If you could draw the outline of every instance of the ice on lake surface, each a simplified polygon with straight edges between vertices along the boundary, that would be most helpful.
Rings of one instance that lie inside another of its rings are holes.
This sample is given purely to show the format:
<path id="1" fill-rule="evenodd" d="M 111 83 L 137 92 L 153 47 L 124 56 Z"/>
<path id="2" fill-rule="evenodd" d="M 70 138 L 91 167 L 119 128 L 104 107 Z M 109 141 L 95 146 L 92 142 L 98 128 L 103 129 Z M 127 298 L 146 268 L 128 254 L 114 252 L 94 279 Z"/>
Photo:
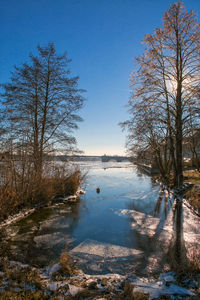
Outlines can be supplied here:
<path id="1" fill-rule="evenodd" d="M 147 272 L 157 272 L 165 270 L 169 267 L 168 250 L 172 251 L 184 249 L 184 257 L 179 257 L 185 259 L 190 251 L 200 246 L 199 225 L 199 217 L 195 216 L 185 205 L 174 202 L 172 195 L 166 191 L 149 176 L 142 173 L 133 165 L 128 162 L 119 163 L 115 162 L 104 163 L 97 161 L 93 162 L 81 162 L 81 168 L 88 173 L 85 182 L 82 187 L 86 190 L 86 194 L 81 195 L 81 201 L 73 204 L 41 209 L 24 219 L 14 224 L 9 225 L 6 229 L 7 235 L 6 239 L 14 259 L 40 266 L 45 266 L 58 261 L 62 252 L 69 249 L 72 256 L 86 273 L 94 273 L 105 274 L 106 272 L 124 274 L 131 271 L 140 274 Z M 99 186 L 100 193 L 95 192 Z"/>
<path id="2" fill-rule="evenodd" d="M 80 244 L 69 252 L 72 253 L 82 253 L 100 256 L 104 258 L 110 258 L 125 257 L 135 255 L 141 255 L 143 252 L 139 250 L 129 248 L 111 244 L 107 243 L 101 243 L 97 241 L 91 240 L 88 239 Z"/>

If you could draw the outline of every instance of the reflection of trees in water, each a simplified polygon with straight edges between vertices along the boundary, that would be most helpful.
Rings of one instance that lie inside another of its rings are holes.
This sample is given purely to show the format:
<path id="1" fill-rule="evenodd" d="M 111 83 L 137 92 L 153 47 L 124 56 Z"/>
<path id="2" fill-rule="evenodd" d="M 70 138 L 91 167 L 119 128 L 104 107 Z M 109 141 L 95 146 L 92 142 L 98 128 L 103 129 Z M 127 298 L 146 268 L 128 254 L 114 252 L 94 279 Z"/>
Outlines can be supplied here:
<path id="1" fill-rule="evenodd" d="M 168 257 L 170 261 L 170 265 L 173 267 L 181 266 L 181 265 L 186 263 L 186 252 L 184 240 L 183 235 L 183 212 L 182 201 L 181 201 L 176 198 L 171 199 L 170 194 L 167 190 L 163 189 L 161 189 L 155 208 L 154 213 L 156 217 L 160 212 L 162 201 L 164 201 L 163 210 L 164 215 L 166 220 L 168 214 L 171 210 L 172 206 L 173 208 L 172 223 L 170 224 L 172 228 L 173 231 L 168 253 Z M 157 232 L 157 235 L 161 233 L 164 227 L 159 224 L 157 230 L 160 226 L 160 228 Z M 170 238 L 170 231 L 169 233 L 169 240 Z M 163 224 L 164 226 L 164 221 Z M 167 240 L 166 243 L 167 245 Z"/>
<path id="2" fill-rule="evenodd" d="M 164 189 L 161 189 L 159 193 L 159 194 L 155 207 L 154 212 L 154 216 L 156 216 L 160 213 L 160 209 L 163 197 L 164 191 Z"/>
<path id="3" fill-rule="evenodd" d="M 143 168 L 141 168 L 138 164 L 135 170 L 135 165 L 134 168 L 134 172 L 136 169 L 136 173 L 137 177 L 144 177 L 146 175 L 150 175 L 146 172 L 145 172 Z"/>
<path id="4" fill-rule="evenodd" d="M 148 228 L 142 232 L 139 230 L 141 229 L 138 225 L 134 233 L 133 242 L 135 238 L 135 241 L 140 249 L 144 251 L 146 258 L 139 258 L 138 267 L 137 266 L 138 271 L 148 268 L 149 264 L 149 259 L 156 256 L 157 262 L 157 268 L 155 265 L 153 271 L 155 273 L 161 271 L 165 264 L 170 264 L 172 268 L 176 268 L 179 266 L 187 264 L 186 250 L 183 235 L 183 213 L 182 202 L 173 197 L 171 193 L 167 189 L 161 188 L 158 197 L 154 210 L 154 218 L 150 216 L 144 215 L 142 219 L 140 219 L 140 225 L 151 224 L 150 222 L 147 222 L 147 218 L 152 218 L 152 223 L 154 222 L 155 218 L 159 216 L 159 220 L 152 237 L 150 234 L 152 231 L 148 233 Z M 131 206 L 129 203 L 129 209 L 133 209 L 137 211 L 137 206 L 136 208 L 132 202 Z M 134 213 L 131 217 L 131 222 L 134 222 L 138 223 L 134 219 Z M 166 222 L 170 221 L 169 226 L 165 229 Z M 170 212 L 172 212 L 172 219 L 171 214 L 169 215 Z M 168 250 L 166 253 L 166 246 Z M 171 233 L 170 226 L 172 231 Z"/>
<path id="5" fill-rule="evenodd" d="M 168 215 L 171 210 L 172 204 L 171 198 L 171 194 L 167 189 L 163 188 L 161 188 L 154 210 L 154 215 L 155 217 L 159 215 L 162 206 L 162 202 L 164 202 L 163 205 L 163 209 L 162 213 L 163 213 L 162 217 L 165 219 L 166 219 Z"/>
<path id="6" fill-rule="evenodd" d="M 173 218 L 173 225 L 172 223 L 173 229 L 173 236 L 170 244 L 169 253 L 169 257 L 171 261 L 171 266 L 174 268 L 179 268 L 186 267 L 188 263 L 188 260 L 186 255 L 186 251 L 185 244 L 183 236 L 183 221 L 184 223 L 183 216 L 183 212 L 182 201 L 180 201 L 176 198 L 174 203 Z"/>
<path id="7" fill-rule="evenodd" d="M 170 242 L 169 250 L 167 256 L 170 261 L 171 262 L 169 262 L 172 268 L 182 267 L 180 266 L 187 263 L 186 252 L 185 244 L 183 236 L 183 212 L 182 201 L 181 201 L 176 198 L 171 199 L 170 194 L 165 189 L 161 189 L 155 208 L 154 213 L 155 216 L 159 214 L 162 201 L 164 201 L 164 203 L 163 212 L 166 220 L 167 216 L 173 206 L 173 208 L 172 223 L 170 224 L 173 231 L 172 236 Z M 158 229 L 160 225 L 160 229 L 158 230 L 157 231 L 157 235 L 161 233 L 164 227 L 159 224 L 157 229 Z M 169 233 L 169 240 L 170 238 L 170 231 Z M 167 240 L 166 243 L 167 245 Z"/>

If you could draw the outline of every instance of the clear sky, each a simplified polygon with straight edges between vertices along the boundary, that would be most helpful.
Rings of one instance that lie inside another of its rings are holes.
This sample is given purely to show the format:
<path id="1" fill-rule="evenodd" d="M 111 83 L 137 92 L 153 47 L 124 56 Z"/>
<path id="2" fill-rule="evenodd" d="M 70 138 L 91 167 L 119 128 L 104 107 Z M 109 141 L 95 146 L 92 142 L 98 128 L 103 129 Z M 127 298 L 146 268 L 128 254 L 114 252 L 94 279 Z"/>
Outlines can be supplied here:
<path id="1" fill-rule="evenodd" d="M 89 155 L 116 154 L 124 155 L 125 147 L 125 136 L 118 124 L 128 118 L 126 105 L 129 97 L 129 76 L 134 67 L 133 58 L 143 53 L 142 40 L 145 34 L 150 33 L 157 27 L 161 26 L 164 12 L 168 9 L 170 4 L 177 1 L 163 0 L 0 0 L 0 83 L 8 82 L 14 65 L 18 65 L 26 61 L 30 52 L 34 52 L 38 43 L 42 46 L 50 42 L 54 42 L 58 53 L 68 52 L 68 56 L 72 59 L 71 68 L 72 74 L 80 76 L 80 88 L 87 89 L 85 105 L 81 112 L 84 122 L 80 123 L 80 128 L 76 133 L 79 148 Z M 200 0 L 185 0 L 184 5 L 188 10 L 193 9 L 200 15 Z"/>

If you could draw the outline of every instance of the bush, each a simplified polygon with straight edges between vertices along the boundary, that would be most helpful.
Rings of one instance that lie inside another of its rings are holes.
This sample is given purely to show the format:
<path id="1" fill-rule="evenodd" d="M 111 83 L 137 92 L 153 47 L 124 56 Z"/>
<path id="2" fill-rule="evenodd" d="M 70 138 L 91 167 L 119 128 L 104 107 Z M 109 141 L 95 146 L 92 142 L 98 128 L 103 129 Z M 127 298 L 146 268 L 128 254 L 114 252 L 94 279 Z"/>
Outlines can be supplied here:
<path id="1" fill-rule="evenodd" d="M 19 166 L 10 169 L 8 167 L 4 175 L 4 179 L 0 187 L 0 220 L 3 220 L 11 214 L 15 213 L 24 207 L 32 207 L 36 205 L 43 205 L 47 204 L 57 197 L 62 197 L 75 194 L 80 184 L 83 179 L 80 169 L 77 167 L 74 169 L 67 164 L 63 163 L 59 164 L 46 163 L 44 167 L 42 176 L 34 176 L 34 171 L 32 166 L 27 166 L 28 170 L 20 169 Z"/>
<path id="2" fill-rule="evenodd" d="M 186 193 L 186 197 L 189 203 L 195 208 L 199 210 L 200 210 L 200 188 L 198 186 L 194 186 L 193 188 Z"/>

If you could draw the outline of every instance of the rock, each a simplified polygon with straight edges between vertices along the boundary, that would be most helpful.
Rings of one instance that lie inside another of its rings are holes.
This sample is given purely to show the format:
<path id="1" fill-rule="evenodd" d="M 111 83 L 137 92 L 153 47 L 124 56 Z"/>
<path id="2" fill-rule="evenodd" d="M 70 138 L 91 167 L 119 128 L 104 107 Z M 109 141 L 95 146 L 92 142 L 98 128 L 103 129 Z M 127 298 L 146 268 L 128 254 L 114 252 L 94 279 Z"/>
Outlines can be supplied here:
<path id="1" fill-rule="evenodd" d="M 96 188 L 96 191 L 99 195 L 100 191 L 100 188 L 98 188 L 100 187 Z"/>

